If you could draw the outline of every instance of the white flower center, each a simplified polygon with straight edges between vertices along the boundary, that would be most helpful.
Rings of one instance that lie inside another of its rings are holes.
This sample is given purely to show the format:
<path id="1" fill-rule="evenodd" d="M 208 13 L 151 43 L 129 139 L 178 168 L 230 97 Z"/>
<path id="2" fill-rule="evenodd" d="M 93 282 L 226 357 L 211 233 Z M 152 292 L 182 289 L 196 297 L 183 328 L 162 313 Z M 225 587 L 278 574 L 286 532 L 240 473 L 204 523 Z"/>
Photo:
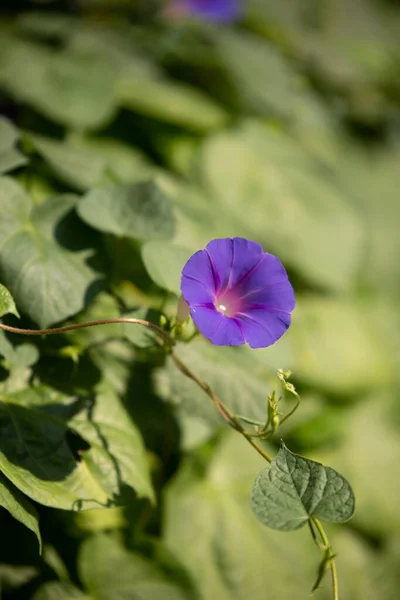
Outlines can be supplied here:
<path id="1" fill-rule="evenodd" d="M 227 309 L 227 307 L 226 306 L 222 304 L 218 304 L 216 308 L 217 308 L 218 311 L 224 314 L 226 313 Z"/>

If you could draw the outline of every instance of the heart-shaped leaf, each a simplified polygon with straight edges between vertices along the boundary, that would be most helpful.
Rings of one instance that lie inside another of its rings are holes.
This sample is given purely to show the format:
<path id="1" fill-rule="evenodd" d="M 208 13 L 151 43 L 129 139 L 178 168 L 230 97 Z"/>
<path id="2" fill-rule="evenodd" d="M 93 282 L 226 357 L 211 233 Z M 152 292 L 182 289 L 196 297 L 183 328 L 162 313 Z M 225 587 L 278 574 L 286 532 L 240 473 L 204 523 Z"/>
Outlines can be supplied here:
<path id="1" fill-rule="evenodd" d="M 319 463 L 290 452 L 283 443 L 281 448 L 276 457 L 269 467 L 260 473 L 251 491 L 251 505 L 254 512 L 260 521 L 271 528 L 285 531 L 296 530 L 303 526 L 312 516 L 328 522 L 341 523 L 348 521 L 354 513 L 355 499 L 351 488 L 347 480 L 334 470 Z"/>
<path id="2" fill-rule="evenodd" d="M 117 185 L 93 189 L 84 196 L 78 206 L 78 212 L 81 218 L 92 227 L 101 231 L 142 240 L 163 240 L 173 237 L 175 230 L 175 219 L 171 203 L 167 197 L 153 181 L 147 181 L 136 184 L 124 185 Z"/>

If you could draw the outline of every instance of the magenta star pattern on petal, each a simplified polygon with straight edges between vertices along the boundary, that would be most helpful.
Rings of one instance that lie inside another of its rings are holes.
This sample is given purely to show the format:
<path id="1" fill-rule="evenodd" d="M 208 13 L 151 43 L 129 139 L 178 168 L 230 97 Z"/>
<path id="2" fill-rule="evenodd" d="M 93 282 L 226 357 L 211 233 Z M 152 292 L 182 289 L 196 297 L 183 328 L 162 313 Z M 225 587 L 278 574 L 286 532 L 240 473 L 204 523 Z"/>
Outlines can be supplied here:
<path id="1" fill-rule="evenodd" d="M 291 314 L 295 307 L 295 296 L 284 267 L 278 258 L 264 251 L 261 244 L 237 237 L 213 240 L 202 250 L 195 253 L 187 262 L 182 270 L 181 287 L 183 296 L 189 306 L 191 316 L 199 331 L 215 345 L 232 346 L 248 343 L 253 349 L 272 345 L 286 332 L 291 322 Z"/>

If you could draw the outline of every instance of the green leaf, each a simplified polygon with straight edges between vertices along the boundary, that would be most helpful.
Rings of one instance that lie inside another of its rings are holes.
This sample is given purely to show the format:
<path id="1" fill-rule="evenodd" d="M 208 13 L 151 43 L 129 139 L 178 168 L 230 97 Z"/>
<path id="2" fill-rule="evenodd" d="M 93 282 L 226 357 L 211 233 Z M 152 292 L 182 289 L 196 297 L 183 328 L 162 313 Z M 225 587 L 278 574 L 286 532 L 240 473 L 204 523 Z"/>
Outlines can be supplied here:
<path id="1" fill-rule="evenodd" d="M 149 464 L 140 432 L 131 420 L 117 396 L 112 390 L 110 385 L 103 384 L 96 398 L 95 404 L 78 417 L 71 420 L 69 425 L 85 439 L 90 445 L 90 449 L 84 452 L 82 457 L 89 471 L 107 493 L 109 497 L 119 501 L 119 503 L 132 501 L 132 490 L 136 491 L 137 497 L 145 497 L 154 502 L 154 493 L 151 480 Z"/>
<path id="2" fill-rule="evenodd" d="M 225 68 L 242 107 L 263 114 L 289 112 L 293 107 L 296 97 L 300 90 L 297 78 L 297 73 L 291 70 L 288 64 L 273 46 L 260 38 L 244 32 L 234 32 L 227 29 L 219 30 L 216 33 L 214 41 L 223 68 Z"/>
<path id="3" fill-rule="evenodd" d="M 127 550 L 112 537 L 104 535 L 96 535 L 86 540 L 80 549 L 79 562 L 79 569 L 80 577 L 91 596 L 98 600 L 190 600 L 194 599 L 193 590 L 187 590 L 166 571 L 161 567 L 136 553 Z"/>
<path id="4" fill-rule="evenodd" d="M 27 159 L 14 147 L 19 138 L 18 132 L 8 120 L 0 116 L 0 174 L 10 171 L 27 163 Z"/>
<path id="5" fill-rule="evenodd" d="M 67 141 L 61 141 L 30 133 L 25 134 L 36 150 L 44 159 L 59 179 L 76 189 L 85 190 L 99 185 L 115 183 L 115 179 L 123 182 L 134 182 L 149 176 L 151 172 L 151 168 L 145 158 L 138 150 L 111 139 L 84 138 L 79 136 L 70 137 Z"/>
<path id="6" fill-rule="evenodd" d="M 121 78 L 116 87 L 116 93 L 119 101 L 122 106 L 138 113 L 197 132 L 204 132 L 221 127 L 226 123 L 227 113 L 213 100 L 198 90 L 187 85 L 162 79 L 128 76 Z"/>
<path id="7" fill-rule="evenodd" d="M 173 238 L 175 227 L 175 219 L 171 203 L 167 197 L 153 181 L 127 185 L 117 185 L 91 190 L 83 197 L 78 205 L 78 212 L 81 218 L 95 229 L 121 236 L 125 236 L 141 240 L 160 240 Z"/>
<path id="8" fill-rule="evenodd" d="M 86 263 L 87 251 L 78 249 L 80 245 L 88 247 L 87 232 L 75 218 L 73 212 L 76 200 L 74 196 L 64 195 L 51 198 L 38 206 L 33 206 L 31 201 L 22 188 L 10 178 L 0 178 L 0 210 L 2 217 L 0 224 L 0 276 L 12 293 L 20 309 L 43 327 L 62 320 L 82 309 L 84 305 L 89 286 L 94 283 L 96 276 L 94 272 Z"/>
<path id="9" fill-rule="evenodd" d="M 254 512 L 260 521 L 271 528 L 283 531 L 292 531 L 300 528 L 312 517 L 334 523 L 342 523 L 347 521 L 353 516 L 355 504 L 354 495 L 348 482 L 332 468 L 326 467 L 319 463 L 290 452 L 283 443 L 276 457 L 269 467 L 260 473 L 251 491 L 251 505 Z"/>
<path id="10" fill-rule="evenodd" d="M 7 314 L 13 314 L 19 318 L 20 316 L 17 309 L 15 302 L 11 294 L 7 288 L 0 284 L 0 317 L 1 317 Z"/>
<path id="11" fill-rule="evenodd" d="M 42 548 L 42 541 L 39 526 L 39 520 L 37 512 L 33 505 L 29 501 L 15 486 L 0 473 L 0 505 L 8 511 L 13 517 L 24 525 L 34 533 L 38 539 L 40 553 Z"/>
<path id="12" fill-rule="evenodd" d="M 79 460 L 79 455 L 74 454 L 67 442 L 67 420 L 69 415 L 80 408 L 80 402 L 69 399 L 47 388 L 32 388 L 6 395 L 1 395 L 0 411 L 1 415 L 0 426 L 0 469 L 7 478 L 27 496 L 44 505 L 67 510 L 76 510 L 82 508 L 94 508 L 107 505 L 109 498 L 99 482 L 92 474 L 84 461 Z"/>
<path id="13" fill-rule="evenodd" d="M 17 367 L 29 367 L 36 363 L 39 358 L 39 351 L 35 345 L 28 343 L 23 343 L 15 347 L 9 342 L 3 331 L 0 331 L 0 355 L 4 356 L 6 367 L 10 369 Z"/>
<path id="14" fill-rule="evenodd" d="M 79 129 L 94 129 L 104 125 L 112 118 L 116 109 L 116 101 L 114 91 L 114 85 L 117 76 L 114 64 L 103 56 L 99 56 L 89 50 L 80 51 L 79 49 L 50 50 L 40 45 L 10 37 L 0 62 L 0 80 L 8 92 L 19 101 L 26 102 L 49 118 L 63 125 Z"/>
<path id="15" fill-rule="evenodd" d="M 115 394 L 107 389 L 99 393 L 94 404 L 64 396 L 48 388 L 30 388 L 20 392 L 2 396 L 0 407 L 2 416 L 1 423 L 0 469 L 20 490 L 41 504 L 68 510 L 103 507 L 132 500 L 132 490 L 136 491 L 138 496 L 153 499 L 153 492 L 150 479 L 149 468 L 140 434 L 128 417 Z"/>
<path id="16" fill-rule="evenodd" d="M 141 248 L 143 262 L 148 273 L 152 280 L 160 287 L 176 294 L 180 296 L 180 282 L 182 269 L 184 265 L 194 252 L 184 247 L 162 242 L 154 241 L 146 244 Z"/>
<path id="17" fill-rule="evenodd" d="M 32 600 L 93 600 L 93 597 L 89 596 L 80 590 L 71 583 L 67 582 L 51 581 L 50 582 L 44 583 L 35 593 Z"/>

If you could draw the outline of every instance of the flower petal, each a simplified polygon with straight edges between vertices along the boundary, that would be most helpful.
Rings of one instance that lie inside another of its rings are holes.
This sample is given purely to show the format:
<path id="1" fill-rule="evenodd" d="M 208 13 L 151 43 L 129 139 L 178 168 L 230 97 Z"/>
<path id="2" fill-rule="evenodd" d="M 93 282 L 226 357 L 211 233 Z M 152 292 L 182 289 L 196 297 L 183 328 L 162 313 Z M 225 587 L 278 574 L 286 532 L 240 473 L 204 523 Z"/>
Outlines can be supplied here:
<path id="1" fill-rule="evenodd" d="M 207 251 L 203 250 L 195 253 L 186 263 L 182 271 L 181 286 L 182 293 L 186 301 L 189 305 L 196 304 L 202 304 L 213 303 L 215 298 L 215 290 L 214 277 Z"/>
<path id="2" fill-rule="evenodd" d="M 240 0 L 175 0 L 171 3 L 174 4 L 182 11 L 193 14 L 208 20 L 221 23 L 233 21 L 239 17 L 241 10 L 241 4 Z"/>
<path id="3" fill-rule="evenodd" d="M 289 281 L 285 270 L 279 259 L 273 255 L 265 253 L 263 259 L 251 273 L 236 286 L 238 287 L 237 294 L 241 298 L 245 307 L 244 312 L 251 308 L 279 309 L 288 313 L 291 313 L 295 307 L 295 298 L 293 289 Z"/>
<path id="4" fill-rule="evenodd" d="M 286 331 L 290 325 L 291 321 L 291 315 L 285 312 L 278 310 L 271 311 L 265 310 L 259 310 L 255 309 L 242 313 L 236 317 L 239 322 L 246 341 L 252 348 L 260 348 L 269 346 L 276 342 Z"/>
<path id="5" fill-rule="evenodd" d="M 199 331 L 215 345 L 226 346 L 232 346 L 244 344 L 245 340 L 238 320 L 233 318 L 227 317 L 212 307 L 193 307 L 191 310 L 191 316 Z"/>
<path id="6" fill-rule="evenodd" d="M 229 288 L 234 286 L 250 272 L 262 259 L 264 252 L 262 246 L 255 242 L 237 237 L 235 238 L 217 239 L 210 242 L 206 248 L 214 272 L 216 293 L 217 295 Z"/>

